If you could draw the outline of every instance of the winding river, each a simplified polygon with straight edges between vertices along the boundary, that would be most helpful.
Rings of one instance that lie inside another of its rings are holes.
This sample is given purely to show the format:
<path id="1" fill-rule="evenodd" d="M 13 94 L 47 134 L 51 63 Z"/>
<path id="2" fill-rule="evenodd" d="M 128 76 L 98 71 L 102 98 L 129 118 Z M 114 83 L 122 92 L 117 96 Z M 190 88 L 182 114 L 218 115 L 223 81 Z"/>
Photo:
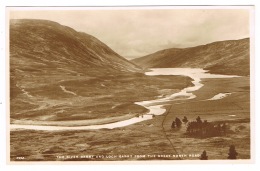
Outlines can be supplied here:
<path id="1" fill-rule="evenodd" d="M 140 116 L 125 120 L 107 124 L 96 125 L 82 126 L 75 126 L 71 127 L 65 126 L 51 126 L 29 125 L 11 124 L 10 127 L 11 130 L 27 129 L 34 130 L 45 130 L 49 131 L 68 130 L 82 130 L 105 129 L 110 129 L 127 126 L 133 124 L 147 120 L 153 119 L 153 115 L 162 115 L 166 110 L 164 107 L 165 102 L 176 100 L 182 96 L 182 100 L 197 98 L 192 92 L 200 89 L 204 85 L 201 83 L 201 79 L 220 78 L 226 78 L 239 77 L 232 75 L 225 75 L 211 74 L 206 72 L 208 71 L 198 68 L 154 68 L 144 74 L 149 76 L 166 75 L 176 75 L 187 76 L 193 79 L 192 83 L 195 85 L 183 89 L 179 92 L 166 97 L 153 100 L 137 102 L 135 104 L 141 105 L 149 110 L 148 113 Z"/>

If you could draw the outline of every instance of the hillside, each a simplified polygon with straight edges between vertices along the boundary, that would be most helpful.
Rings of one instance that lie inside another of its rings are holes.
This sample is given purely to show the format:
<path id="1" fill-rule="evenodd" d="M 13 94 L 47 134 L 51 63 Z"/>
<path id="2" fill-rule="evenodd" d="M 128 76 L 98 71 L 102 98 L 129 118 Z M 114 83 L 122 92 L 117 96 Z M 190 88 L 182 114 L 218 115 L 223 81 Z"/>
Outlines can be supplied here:
<path id="1" fill-rule="evenodd" d="M 126 60 L 126 59 L 120 56 L 103 43 L 94 37 L 85 33 L 78 32 L 70 28 L 51 21 L 43 20 L 10 20 L 10 65 L 11 81 L 15 82 L 16 86 L 21 85 L 25 89 L 31 82 L 38 81 L 34 86 L 41 86 L 46 83 L 46 79 L 50 82 L 60 81 L 59 78 L 68 78 L 75 76 L 87 76 L 91 77 L 102 76 L 117 72 L 133 72 L 140 71 L 140 68 Z M 16 82 L 20 83 L 17 85 Z"/>
<path id="2" fill-rule="evenodd" d="M 138 71 L 140 68 L 126 60 L 100 41 L 94 37 L 85 33 L 78 32 L 70 28 L 51 21 L 43 20 L 10 20 L 10 52 L 12 69 L 17 71 L 17 69 L 23 68 L 23 72 L 31 71 L 45 73 L 45 71 L 53 70 L 65 72 L 69 75 L 81 74 L 85 72 L 84 68 L 88 68 L 88 75 L 97 74 L 95 70 L 112 71 L 114 70 L 119 71 Z"/>
<path id="3" fill-rule="evenodd" d="M 94 37 L 85 33 L 78 32 L 70 28 L 51 21 L 43 20 L 35 20 L 26 19 L 22 20 L 10 20 L 10 84 L 11 122 L 19 122 L 23 120 L 30 121 L 60 121 L 90 119 L 96 119 L 122 116 L 133 117 L 134 112 L 141 113 L 146 112 L 145 108 L 135 104 L 133 102 L 149 99 L 159 95 L 158 89 L 182 88 L 191 84 L 190 79 L 182 77 L 160 78 L 145 76 L 141 68 L 128 61 L 116 53 L 106 45 Z M 146 84 L 151 84 L 151 87 L 145 87 Z M 177 82 L 174 87 L 173 80 Z"/>
<path id="4" fill-rule="evenodd" d="M 246 39 L 236 40 L 232 40 L 216 42 L 205 45 L 198 46 L 189 48 L 177 49 L 179 48 L 174 48 L 162 50 L 152 54 L 142 57 L 131 60 L 136 64 L 144 68 L 167 68 L 174 67 L 203 68 L 208 70 L 212 73 L 226 74 L 249 75 L 250 73 L 250 66 L 249 55 L 250 51 L 249 44 L 250 40 L 247 37 Z"/>
<path id="5" fill-rule="evenodd" d="M 10 71 L 11 103 L 11 111 L 19 111 L 25 108 L 29 109 L 37 107 L 41 103 L 46 106 L 57 103 L 50 100 L 68 97 L 75 95 L 77 93 L 67 90 L 69 86 L 74 86 L 74 88 L 80 88 L 80 84 L 79 80 L 89 80 L 119 73 L 132 73 L 141 71 L 141 69 L 128 61 L 116 53 L 103 43 L 94 37 L 85 33 L 78 32 L 70 28 L 51 21 L 43 20 L 35 20 L 27 19 L 23 20 L 10 20 Z"/>

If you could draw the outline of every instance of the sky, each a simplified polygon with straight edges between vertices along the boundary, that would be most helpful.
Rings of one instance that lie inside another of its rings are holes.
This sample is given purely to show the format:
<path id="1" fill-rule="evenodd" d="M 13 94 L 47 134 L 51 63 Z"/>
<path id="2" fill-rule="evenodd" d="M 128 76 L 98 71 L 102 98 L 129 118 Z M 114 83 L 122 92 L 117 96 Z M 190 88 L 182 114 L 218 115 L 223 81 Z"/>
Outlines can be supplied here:
<path id="1" fill-rule="evenodd" d="M 242 39 L 250 36 L 249 23 L 249 9 L 146 9 L 131 9 L 127 8 L 123 10 L 118 8 L 112 10 L 103 8 L 95 9 L 88 8 L 88 9 L 75 10 L 75 8 L 63 10 L 59 9 L 34 9 L 30 8 L 25 10 L 21 8 L 10 9 L 9 14 L 10 19 L 45 19 L 57 22 L 63 25 L 69 26 L 77 31 L 81 31 L 94 36 L 106 44 L 120 55 L 129 59 L 144 56 L 155 52 L 161 50 L 169 48 L 183 48 L 206 44 L 217 41 Z"/>

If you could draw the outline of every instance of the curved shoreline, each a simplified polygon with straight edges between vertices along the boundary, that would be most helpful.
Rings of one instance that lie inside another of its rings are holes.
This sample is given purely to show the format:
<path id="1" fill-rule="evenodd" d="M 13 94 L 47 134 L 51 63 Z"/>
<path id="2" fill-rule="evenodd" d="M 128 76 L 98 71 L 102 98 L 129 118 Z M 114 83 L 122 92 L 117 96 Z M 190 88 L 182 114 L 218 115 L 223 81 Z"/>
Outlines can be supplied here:
<path id="1" fill-rule="evenodd" d="M 19 125 L 31 125 L 48 126 L 62 126 L 66 127 L 83 126 L 97 125 L 108 124 L 132 118 L 136 115 L 132 114 L 126 114 L 126 115 L 114 117 L 98 119 L 80 120 L 61 121 L 42 121 L 24 120 L 12 120 L 12 124 Z"/>
<path id="2" fill-rule="evenodd" d="M 178 75 L 187 76 L 193 79 L 192 83 L 194 86 L 184 88 L 179 92 L 163 98 L 153 100 L 137 102 L 134 103 L 144 107 L 150 111 L 145 114 L 138 117 L 133 117 L 129 119 L 119 121 L 111 123 L 91 125 L 79 126 L 52 126 L 45 124 L 48 126 L 42 125 L 37 125 L 15 124 L 11 124 L 10 127 L 11 130 L 27 129 L 36 130 L 46 130 L 50 131 L 55 130 L 80 130 L 103 129 L 112 129 L 126 126 L 130 125 L 147 120 L 152 119 L 154 115 L 162 115 L 166 110 L 162 104 L 164 104 L 167 102 L 175 100 L 186 100 L 196 98 L 196 96 L 191 92 L 198 90 L 205 85 L 201 83 L 201 78 L 226 78 L 239 77 L 232 75 L 220 75 L 207 73 L 207 71 L 199 68 L 154 68 L 144 73 L 149 76 L 162 75 Z M 188 97 L 184 99 L 175 99 L 180 96 L 183 97 Z"/>

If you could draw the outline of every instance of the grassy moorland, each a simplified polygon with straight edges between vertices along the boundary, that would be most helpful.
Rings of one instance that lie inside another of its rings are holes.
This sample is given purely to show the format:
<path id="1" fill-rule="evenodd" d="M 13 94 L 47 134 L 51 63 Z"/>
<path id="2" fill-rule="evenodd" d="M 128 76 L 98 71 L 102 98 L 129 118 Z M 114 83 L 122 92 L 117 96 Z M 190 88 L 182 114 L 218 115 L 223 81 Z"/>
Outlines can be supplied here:
<path id="1" fill-rule="evenodd" d="M 192 85 L 190 78 L 178 76 L 156 76 L 152 77 L 139 73 L 135 74 L 110 75 L 103 77 L 99 77 L 88 79 L 81 78 L 83 79 L 74 78 L 74 80 L 66 80 L 59 82 L 55 82 L 44 86 L 44 88 L 37 87 L 27 88 L 26 91 L 30 92 L 30 97 L 26 97 L 25 93 L 21 93 L 11 100 L 12 107 L 11 110 L 11 123 L 27 123 L 31 121 L 38 121 L 38 124 L 44 124 L 44 121 L 57 121 L 56 123 L 63 121 L 90 120 L 99 119 L 99 122 L 105 123 L 101 119 L 111 118 L 115 119 L 123 116 L 130 117 L 147 112 L 147 109 L 141 106 L 134 104 L 134 102 L 153 99 L 157 98 L 162 92 L 166 95 Z M 65 91 L 60 87 L 61 86 L 65 87 Z M 108 119 L 107 122 L 111 122 Z"/>
<path id="2" fill-rule="evenodd" d="M 229 145 L 235 145 L 239 159 L 250 159 L 250 105 L 249 62 L 249 39 L 242 40 L 218 42 L 191 48 L 163 50 L 140 59 L 133 60 L 139 65 L 145 68 L 150 67 L 197 67 L 207 69 L 212 73 L 243 75 L 243 77 L 224 79 L 203 79 L 204 86 L 194 93 L 198 98 L 187 100 L 180 99 L 163 104 L 167 111 L 162 115 L 156 116 L 152 119 L 124 127 L 112 129 L 65 131 L 10 130 L 10 155 L 12 161 L 34 161 L 77 160 L 156 160 L 198 159 L 203 150 L 207 151 L 209 159 L 227 159 Z M 10 124 L 64 125 L 65 126 L 101 124 L 109 123 L 127 119 L 147 112 L 147 109 L 133 103 L 140 101 L 157 99 L 179 91 L 184 88 L 192 85 L 190 78 L 179 76 L 145 76 L 141 68 L 125 59 L 93 36 L 86 34 L 47 20 L 29 20 L 10 20 Z M 187 135 L 185 123 L 179 128 L 171 129 L 171 124 L 176 117 L 182 119 L 185 115 L 191 122 L 199 116 L 211 123 L 226 123 L 228 128 L 227 135 L 220 135 L 206 138 Z M 232 93 L 228 96 L 219 100 L 207 100 L 220 93 Z"/>
<path id="3" fill-rule="evenodd" d="M 194 93 L 198 97 L 185 103 L 174 103 L 168 113 L 165 119 L 164 126 L 166 129 L 168 137 L 172 140 L 180 153 L 191 153 L 193 152 L 201 154 L 203 150 L 206 150 L 210 159 L 226 159 L 229 146 L 234 144 L 239 154 L 238 159 L 250 159 L 250 94 L 249 77 L 238 77 L 240 78 L 224 79 L 214 79 L 204 80 L 202 83 L 206 85 Z M 203 138 L 195 138 L 187 137 L 184 133 L 187 129 L 183 127 L 174 133 L 170 130 L 171 122 L 176 117 L 183 118 L 185 115 L 190 121 L 194 121 L 199 115 L 202 120 L 207 120 L 208 122 L 225 123 L 227 124 L 230 130 L 226 136 Z M 219 100 L 211 100 L 205 101 L 205 99 L 209 99 L 219 93 L 232 93 L 231 95 Z"/>
<path id="4" fill-rule="evenodd" d="M 22 160 L 40 161 L 67 160 L 156 160 L 198 159 L 203 150 L 206 150 L 209 159 L 227 159 L 229 146 L 234 144 L 238 153 L 237 159 L 250 159 L 250 108 L 249 101 L 250 94 L 249 77 L 241 77 L 229 79 L 210 79 L 203 80 L 204 86 L 199 90 L 195 92 L 197 98 L 186 101 L 177 101 L 169 102 L 165 105 L 167 112 L 150 120 L 138 123 L 125 127 L 108 130 L 110 129 L 76 131 L 35 131 L 29 130 L 11 131 L 11 160 L 17 160 L 16 157 L 21 156 L 26 157 Z M 171 124 L 175 117 L 183 118 L 186 115 L 189 121 L 195 120 L 198 115 L 203 120 L 208 120 L 208 122 L 224 122 L 228 125 L 229 129 L 228 133 L 224 136 L 219 136 L 203 138 L 197 137 L 191 137 L 186 134 L 186 125 L 183 123 L 181 128 L 171 129 Z M 219 93 L 229 92 L 233 94 L 219 100 L 206 100 Z"/>

